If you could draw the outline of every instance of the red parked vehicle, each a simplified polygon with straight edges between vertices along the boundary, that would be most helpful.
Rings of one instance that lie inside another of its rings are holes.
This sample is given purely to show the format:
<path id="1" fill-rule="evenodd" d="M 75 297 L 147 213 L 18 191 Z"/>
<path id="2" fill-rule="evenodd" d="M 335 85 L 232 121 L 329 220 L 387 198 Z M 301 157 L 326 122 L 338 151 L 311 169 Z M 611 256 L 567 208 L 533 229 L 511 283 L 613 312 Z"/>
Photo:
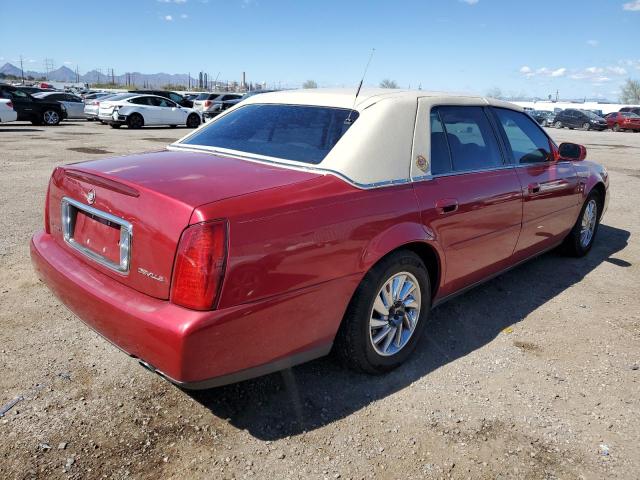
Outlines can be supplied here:
<path id="1" fill-rule="evenodd" d="M 569 253 L 580 257 L 590 250 L 608 200 L 608 174 L 602 166 L 585 160 L 586 148 L 575 144 L 557 144 L 518 106 L 492 99 L 392 90 L 361 92 L 355 102 L 353 92 L 316 90 L 269 93 L 252 97 L 160 152 L 89 161 L 55 168 L 46 197 L 44 230 L 33 235 L 31 255 L 40 277 L 79 318 L 146 366 L 184 388 L 207 388 L 264 374 L 334 352 L 349 365 L 363 372 L 383 373 L 401 364 L 413 351 L 434 306 L 530 258 L 563 244 Z"/>
<path id="2" fill-rule="evenodd" d="M 632 112 L 622 111 L 611 113 L 605 116 L 608 127 L 617 132 L 627 130 L 640 131 L 640 115 Z"/>

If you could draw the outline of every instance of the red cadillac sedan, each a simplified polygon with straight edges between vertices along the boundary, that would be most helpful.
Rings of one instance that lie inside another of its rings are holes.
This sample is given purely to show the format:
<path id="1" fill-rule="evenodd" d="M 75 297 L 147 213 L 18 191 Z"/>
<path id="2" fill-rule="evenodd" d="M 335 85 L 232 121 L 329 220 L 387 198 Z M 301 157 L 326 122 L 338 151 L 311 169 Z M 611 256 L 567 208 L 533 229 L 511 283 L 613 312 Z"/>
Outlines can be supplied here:
<path id="1" fill-rule="evenodd" d="M 585 160 L 586 148 L 565 142 L 559 146 L 518 106 L 492 99 L 418 91 L 364 90 L 355 99 L 353 90 L 303 90 L 255 95 L 160 152 L 89 161 L 55 168 L 46 195 L 44 229 L 33 236 L 30 255 L 41 279 L 81 320 L 150 369 L 184 388 L 206 388 L 254 377 L 334 352 L 355 370 L 383 374 L 401 364 L 415 349 L 432 307 L 560 244 L 570 254 L 583 257 L 591 248 L 608 201 L 608 174 L 602 166 Z"/>

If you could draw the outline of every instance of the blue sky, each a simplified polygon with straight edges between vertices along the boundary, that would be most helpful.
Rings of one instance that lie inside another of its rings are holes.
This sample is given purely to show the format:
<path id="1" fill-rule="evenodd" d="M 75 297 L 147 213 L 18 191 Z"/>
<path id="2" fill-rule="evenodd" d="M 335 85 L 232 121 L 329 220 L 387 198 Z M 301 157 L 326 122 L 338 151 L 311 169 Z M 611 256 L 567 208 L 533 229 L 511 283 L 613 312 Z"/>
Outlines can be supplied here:
<path id="1" fill-rule="evenodd" d="M 114 68 L 117 74 L 129 71 L 181 73 L 205 71 L 224 80 L 239 79 L 243 70 L 250 81 L 294 87 L 311 78 L 323 86 L 356 86 L 372 46 L 376 51 L 365 84 L 374 86 L 387 77 L 404 87 L 484 93 L 497 87 L 504 93 L 546 97 L 558 90 L 563 98 L 604 97 L 615 99 L 621 83 L 628 77 L 640 78 L 640 0 L 541 0 L 535 1 L 479 0 L 336 1 L 268 0 L 116 0 L 4 1 L 2 7 L 3 25 L 0 29 L 0 63 L 17 61 L 21 54 L 26 59 L 25 69 L 44 70 L 44 58 L 53 59 L 55 66 L 78 66 L 81 73 L 96 68 Z"/>

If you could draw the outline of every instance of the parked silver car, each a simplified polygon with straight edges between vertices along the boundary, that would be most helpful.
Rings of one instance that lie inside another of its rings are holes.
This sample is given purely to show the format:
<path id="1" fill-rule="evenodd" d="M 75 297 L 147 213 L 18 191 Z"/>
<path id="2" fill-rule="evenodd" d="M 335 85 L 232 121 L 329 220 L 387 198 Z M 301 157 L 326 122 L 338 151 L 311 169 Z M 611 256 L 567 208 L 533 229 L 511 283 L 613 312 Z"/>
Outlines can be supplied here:
<path id="1" fill-rule="evenodd" d="M 33 94 L 34 97 L 51 101 L 57 101 L 61 103 L 66 107 L 67 113 L 67 119 L 85 119 L 84 110 L 84 103 L 82 98 L 72 94 L 64 92 L 52 91 L 54 92 L 41 92 Z"/>
<path id="2" fill-rule="evenodd" d="M 202 116 L 220 113 L 222 109 L 222 101 L 233 100 L 241 98 L 244 95 L 240 93 L 214 92 L 210 93 L 202 93 L 196 97 L 196 98 L 193 102 L 193 108 Z"/>
<path id="3" fill-rule="evenodd" d="M 101 96 L 97 98 L 86 100 L 84 106 L 84 117 L 89 121 L 98 120 L 99 107 L 101 101 L 106 101 L 121 93 L 117 93 L 115 94 L 109 94 Z"/>

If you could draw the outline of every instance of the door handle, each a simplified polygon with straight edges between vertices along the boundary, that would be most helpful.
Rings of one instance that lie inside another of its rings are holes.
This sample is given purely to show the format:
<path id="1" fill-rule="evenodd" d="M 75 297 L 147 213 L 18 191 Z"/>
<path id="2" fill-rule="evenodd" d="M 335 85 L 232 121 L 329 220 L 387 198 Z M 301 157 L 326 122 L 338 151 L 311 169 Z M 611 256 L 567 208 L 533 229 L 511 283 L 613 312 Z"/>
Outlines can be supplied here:
<path id="1" fill-rule="evenodd" d="M 457 210 L 459 205 L 457 199 L 442 199 L 435 202 L 435 207 L 439 214 L 446 214 L 454 212 Z"/>
<path id="2" fill-rule="evenodd" d="M 529 193 L 532 194 L 536 194 L 540 192 L 540 184 L 538 183 L 531 183 L 533 184 L 529 184 L 528 189 Z"/>

